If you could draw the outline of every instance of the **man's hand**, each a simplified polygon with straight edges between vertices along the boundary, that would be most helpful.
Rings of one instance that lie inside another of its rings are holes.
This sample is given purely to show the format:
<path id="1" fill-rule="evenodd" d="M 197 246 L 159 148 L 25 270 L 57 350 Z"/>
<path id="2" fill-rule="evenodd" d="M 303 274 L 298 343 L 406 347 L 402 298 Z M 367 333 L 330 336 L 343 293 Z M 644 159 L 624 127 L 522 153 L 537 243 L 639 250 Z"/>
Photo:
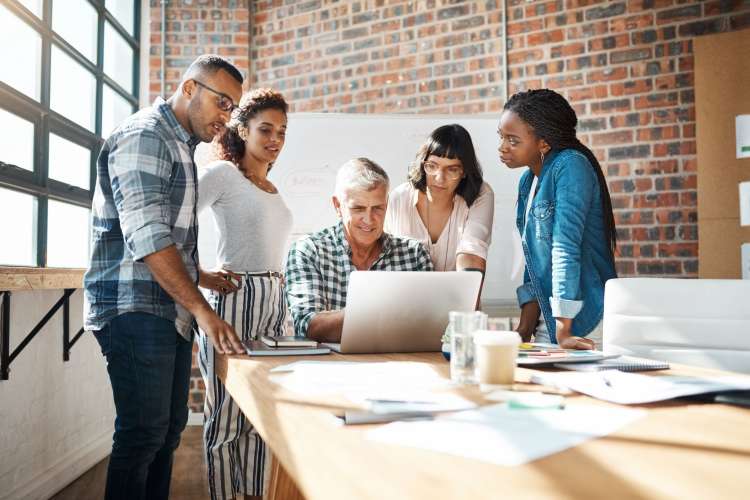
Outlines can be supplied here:
<path id="1" fill-rule="evenodd" d="M 231 326 L 219 318 L 199 291 L 195 283 L 188 273 L 180 255 L 173 244 L 145 257 L 144 261 L 159 284 L 173 299 L 192 313 L 201 329 L 207 334 L 218 352 L 223 354 L 240 353 L 245 353 L 236 334 Z"/>
<path id="2" fill-rule="evenodd" d="M 586 338 L 572 335 L 572 319 L 568 318 L 555 318 L 556 324 L 556 336 L 558 344 L 565 349 L 590 350 L 595 348 L 595 344 L 593 340 Z"/>
<path id="3" fill-rule="evenodd" d="M 203 332 L 208 336 L 217 352 L 221 354 L 244 354 L 245 350 L 235 332 L 233 328 L 209 309 L 206 314 L 196 315 L 196 321 Z"/>
<path id="4" fill-rule="evenodd" d="M 521 315 L 518 326 L 516 330 L 519 334 L 523 342 L 529 342 L 537 327 L 541 311 L 539 304 L 536 300 L 523 304 L 521 311 Z"/>
<path id="5" fill-rule="evenodd" d="M 203 288 L 212 290 L 216 292 L 224 295 L 236 292 L 239 288 L 235 281 L 241 283 L 241 276 L 227 270 L 209 271 L 199 270 L 199 286 Z"/>

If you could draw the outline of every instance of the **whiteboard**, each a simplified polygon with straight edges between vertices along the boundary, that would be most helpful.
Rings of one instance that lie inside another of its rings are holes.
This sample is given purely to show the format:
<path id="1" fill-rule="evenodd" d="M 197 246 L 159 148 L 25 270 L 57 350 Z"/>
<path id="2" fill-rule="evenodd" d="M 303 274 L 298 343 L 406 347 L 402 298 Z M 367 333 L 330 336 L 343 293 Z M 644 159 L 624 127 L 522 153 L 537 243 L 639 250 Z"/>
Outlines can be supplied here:
<path id="1" fill-rule="evenodd" d="M 465 127 L 471 135 L 485 178 L 495 192 L 495 207 L 493 231 L 482 298 L 484 302 L 515 303 L 515 290 L 522 280 L 523 256 L 515 225 L 515 210 L 518 181 L 522 171 L 510 169 L 500 162 L 498 155 L 497 117 L 479 117 L 432 115 L 366 115 L 323 113 L 289 114 L 286 143 L 269 177 L 279 189 L 294 215 L 292 240 L 336 223 L 336 218 L 331 199 L 337 168 L 353 157 L 368 157 L 385 169 L 391 179 L 391 189 L 406 181 L 408 169 L 419 148 L 434 129 L 444 124 L 457 123 Z M 209 210 L 200 215 L 199 250 L 203 265 L 210 268 L 215 261 L 216 231 Z M 205 144 L 195 155 L 200 166 L 207 159 Z"/>

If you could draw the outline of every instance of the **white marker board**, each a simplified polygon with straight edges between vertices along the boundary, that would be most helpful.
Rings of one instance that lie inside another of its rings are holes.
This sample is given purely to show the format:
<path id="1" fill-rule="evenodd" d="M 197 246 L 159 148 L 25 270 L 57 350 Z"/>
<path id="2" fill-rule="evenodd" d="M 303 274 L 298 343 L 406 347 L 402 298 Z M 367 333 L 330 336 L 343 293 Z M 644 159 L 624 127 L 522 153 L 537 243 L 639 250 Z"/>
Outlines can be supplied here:
<path id="1" fill-rule="evenodd" d="M 522 278 L 523 257 L 515 225 L 516 192 L 521 171 L 509 169 L 499 161 L 497 127 L 499 117 L 380 115 L 365 115 L 322 113 L 289 114 L 286 144 L 269 177 L 278 188 L 294 215 L 293 239 L 336 223 L 336 219 L 331 200 L 337 168 L 353 157 L 367 157 L 375 161 L 387 171 L 391 181 L 391 189 L 406 181 L 407 171 L 418 149 L 433 130 L 441 125 L 457 123 L 465 127 L 471 135 L 485 178 L 495 192 L 495 208 L 493 232 L 483 293 L 483 302 L 509 303 L 515 301 L 515 290 Z M 216 232 L 209 210 L 200 216 L 199 252 L 204 266 L 209 267 L 215 262 Z M 206 154 L 204 145 L 196 155 L 199 165 L 205 162 Z"/>

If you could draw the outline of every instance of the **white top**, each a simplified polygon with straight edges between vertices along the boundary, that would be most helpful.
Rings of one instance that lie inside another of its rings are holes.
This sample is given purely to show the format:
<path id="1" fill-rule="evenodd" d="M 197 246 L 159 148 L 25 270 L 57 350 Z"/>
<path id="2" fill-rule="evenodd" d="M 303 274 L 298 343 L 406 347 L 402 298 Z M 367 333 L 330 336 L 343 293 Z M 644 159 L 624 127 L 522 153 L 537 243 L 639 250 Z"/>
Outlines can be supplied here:
<path id="1" fill-rule="evenodd" d="M 217 261 L 222 268 L 237 272 L 245 272 L 282 271 L 287 242 L 291 233 L 293 219 L 291 212 L 280 194 L 274 194 L 263 191 L 250 181 L 243 174 L 233 163 L 226 161 L 214 161 L 199 172 L 199 183 L 198 212 L 210 206 L 219 237 L 217 244 Z"/>
<path id="2" fill-rule="evenodd" d="M 536 193 L 536 189 L 538 182 L 538 177 L 534 175 L 525 210 L 524 225 L 524 229 L 523 234 L 526 235 L 525 228 L 528 223 L 531 207 Z M 541 313 L 539 319 L 535 332 L 535 335 L 539 336 L 542 334 L 546 335 L 545 339 L 549 340 L 548 331 L 544 317 Z"/>
<path id="3" fill-rule="evenodd" d="M 414 238 L 423 242 L 430 253 L 436 271 L 452 271 L 456 269 L 457 254 L 464 253 L 478 256 L 486 260 L 491 238 L 494 210 L 494 192 L 486 182 L 482 184 L 479 194 L 472 205 L 468 207 L 464 199 L 457 194 L 454 198 L 454 207 L 448 220 L 436 243 L 431 243 L 428 231 L 417 210 L 418 192 L 410 183 L 406 182 L 397 187 L 390 193 L 385 223 L 385 231 L 394 235 Z"/>

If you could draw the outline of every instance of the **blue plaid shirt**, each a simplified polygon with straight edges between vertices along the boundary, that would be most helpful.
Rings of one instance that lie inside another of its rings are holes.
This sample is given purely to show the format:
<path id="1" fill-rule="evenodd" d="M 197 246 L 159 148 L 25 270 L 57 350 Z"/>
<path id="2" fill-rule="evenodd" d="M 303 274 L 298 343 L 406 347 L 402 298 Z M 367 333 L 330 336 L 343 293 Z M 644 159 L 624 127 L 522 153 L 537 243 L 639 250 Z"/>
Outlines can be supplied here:
<path id="1" fill-rule="evenodd" d="M 130 117 L 117 128 L 104 144 L 97 161 L 97 178 L 93 200 L 91 228 L 92 248 L 91 262 L 84 278 L 84 320 L 86 330 L 101 330 L 115 317 L 127 312 L 145 312 L 175 321 L 178 332 L 187 339 L 191 339 L 192 316 L 159 286 L 142 258 L 174 244 L 181 256 L 188 272 L 197 282 L 198 270 L 196 205 L 197 201 L 197 176 L 193 156 L 198 140 L 190 136 L 177 120 L 170 106 L 162 98 L 157 98 L 152 107 L 143 109 Z"/>
<path id="2" fill-rule="evenodd" d="M 355 269 L 351 261 L 351 248 L 345 236 L 343 225 L 340 220 L 337 224 L 301 239 L 292 244 L 288 255 L 285 276 L 287 300 L 292 317 L 296 334 L 306 336 L 311 319 L 319 312 L 345 309 L 349 277 Z M 433 271 L 433 264 L 429 254 L 421 242 L 414 239 L 398 237 L 383 232 L 381 253 L 376 261 L 370 266 L 370 270 L 391 271 Z"/>

